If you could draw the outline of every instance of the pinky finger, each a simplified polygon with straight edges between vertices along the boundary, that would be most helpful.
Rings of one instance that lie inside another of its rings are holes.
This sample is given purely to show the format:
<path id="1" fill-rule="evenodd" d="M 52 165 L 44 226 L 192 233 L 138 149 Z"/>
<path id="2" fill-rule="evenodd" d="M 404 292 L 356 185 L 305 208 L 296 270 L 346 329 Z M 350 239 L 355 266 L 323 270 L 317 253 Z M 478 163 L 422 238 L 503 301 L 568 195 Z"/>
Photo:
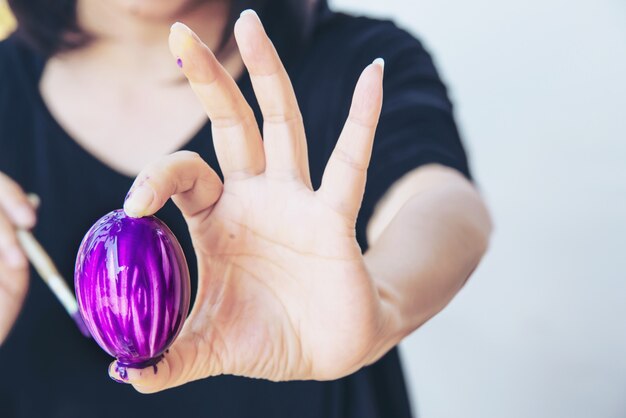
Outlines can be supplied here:
<path id="1" fill-rule="evenodd" d="M 361 204 L 366 182 L 366 175 L 370 160 L 375 133 L 381 111 L 383 94 L 382 85 L 384 66 L 384 61 L 379 57 L 363 71 L 356 86 L 349 115 L 334 150 L 326 167 L 319 193 L 320 197 L 329 205 L 337 211 L 350 219 L 355 219 Z"/>

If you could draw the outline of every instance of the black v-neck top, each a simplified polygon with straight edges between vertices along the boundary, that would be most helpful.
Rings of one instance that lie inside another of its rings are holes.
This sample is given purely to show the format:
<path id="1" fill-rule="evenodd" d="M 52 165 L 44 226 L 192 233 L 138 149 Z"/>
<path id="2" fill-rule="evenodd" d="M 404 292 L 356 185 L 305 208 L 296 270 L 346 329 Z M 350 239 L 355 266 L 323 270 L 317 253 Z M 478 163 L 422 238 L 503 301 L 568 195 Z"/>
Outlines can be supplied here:
<path id="1" fill-rule="evenodd" d="M 111 381 L 106 368 L 112 359 L 91 340 L 83 338 L 52 294 L 33 271 L 24 307 L 11 333 L 0 349 L 0 417 L 186 417 L 245 417 L 386 418 L 411 416 L 407 392 L 397 350 L 393 349 L 378 362 L 338 381 L 277 383 L 227 376 L 206 379 L 153 395 L 140 395 L 132 387 Z M 469 178 L 469 171 L 445 89 L 427 52 L 416 39 L 390 22 L 333 13 L 327 10 L 317 19 L 309 41 L 285 62 L 297 95 L 305 123 L 313 185 L 318 188 L 323 171 L 347 115 L 354 86 L 362 69 L 376 57 L 385 58 L 384 104 L 375 143 L 364 201 L 357 224 L 357 239 L 366 251 L 365 228 L 375 205 L 392 183 L 409 171 L 429 162 L 454 167 Z M 35 234 L 53 258 L 67 282 L 73 288 L 73 268 L 78 246 L 86 230 L 102 215 L 121 206 L 132 179 L 108 167 L 75 142 L 53 118 L 41 98 L 37 85 L 46 61 L 13 36 L 0 44 L 0 171 L 15 179 L 26 191 L 37 193 L 42 199 Z M 195 257 L 183 218 L 170 202 L 158 214 L 180 239 L 190 265 L 194 295 L 196 271 Z M 208 123 L 183 148 L 198 152 L 214 169 L 219 170 Z M 237 83 L 261 120 L 248 76 L 244 75 Z"/>

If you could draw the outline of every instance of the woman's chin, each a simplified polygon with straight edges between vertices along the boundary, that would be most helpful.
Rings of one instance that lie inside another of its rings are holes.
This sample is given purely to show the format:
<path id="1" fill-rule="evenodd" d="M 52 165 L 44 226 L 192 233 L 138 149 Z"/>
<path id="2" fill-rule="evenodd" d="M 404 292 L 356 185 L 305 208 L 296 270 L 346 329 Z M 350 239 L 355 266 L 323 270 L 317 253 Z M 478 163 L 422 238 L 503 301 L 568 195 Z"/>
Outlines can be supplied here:
<path id="1" fill-rule="evenodd" d="M 135 16 L 153 20 L 167 19 L 170 20 L 176 18 L 187 11 L 193 8 L 199 4 L 211 0 L 115 0 L 121 7 L 129 13 Z"/>

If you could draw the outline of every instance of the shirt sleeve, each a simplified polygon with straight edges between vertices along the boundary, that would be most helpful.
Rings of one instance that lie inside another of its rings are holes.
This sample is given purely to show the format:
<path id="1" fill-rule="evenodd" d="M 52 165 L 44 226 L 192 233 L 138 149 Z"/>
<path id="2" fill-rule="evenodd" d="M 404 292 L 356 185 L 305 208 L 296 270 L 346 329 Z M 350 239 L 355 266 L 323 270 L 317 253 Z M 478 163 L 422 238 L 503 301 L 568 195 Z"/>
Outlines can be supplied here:
<path id="1" fill-rule="evenodd" d="M 378 56 L 385 59 L 384 100 L 368 173 L 366 189 L 357 224 L 357 238 L 364 250 L 368 247 L 365 232 L 376 205 L 393 183 L 412 170 L 426 164 L 437 163 L 457 170 L 471 180 L 467 159 L 454 118 L 452 105 L 448 97 L 446 88 L 438 74 L 431 57 L 419 41 L 410 34 L 387 22 L 376 26 L 368 38 L 367 58 L 369 62 Z"/>

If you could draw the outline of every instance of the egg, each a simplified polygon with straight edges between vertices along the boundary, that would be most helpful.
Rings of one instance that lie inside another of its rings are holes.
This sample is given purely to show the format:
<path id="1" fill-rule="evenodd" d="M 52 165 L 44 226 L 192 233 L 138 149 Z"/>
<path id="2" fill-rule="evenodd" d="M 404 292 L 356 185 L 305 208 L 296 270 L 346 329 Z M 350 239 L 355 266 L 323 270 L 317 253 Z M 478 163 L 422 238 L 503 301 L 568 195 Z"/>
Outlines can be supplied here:
<path id="1" fill-rule="evenodd" d="M 81 315 L 94 340 L 110 355 L 117 358 L 119 365 L 125 367 L 145 367 L 156 364 L 179 333 L 188 314 L 190 302 L 190 282 L 188 266 L 182 248 L 174 235 L 164 222 L 153 216 L 138 218 L 129 217 L 120 209 L 109 213 L 97 221 L 89 230 L 83 239 L 77 255 L 74 278 L 76 295 Z"/>

